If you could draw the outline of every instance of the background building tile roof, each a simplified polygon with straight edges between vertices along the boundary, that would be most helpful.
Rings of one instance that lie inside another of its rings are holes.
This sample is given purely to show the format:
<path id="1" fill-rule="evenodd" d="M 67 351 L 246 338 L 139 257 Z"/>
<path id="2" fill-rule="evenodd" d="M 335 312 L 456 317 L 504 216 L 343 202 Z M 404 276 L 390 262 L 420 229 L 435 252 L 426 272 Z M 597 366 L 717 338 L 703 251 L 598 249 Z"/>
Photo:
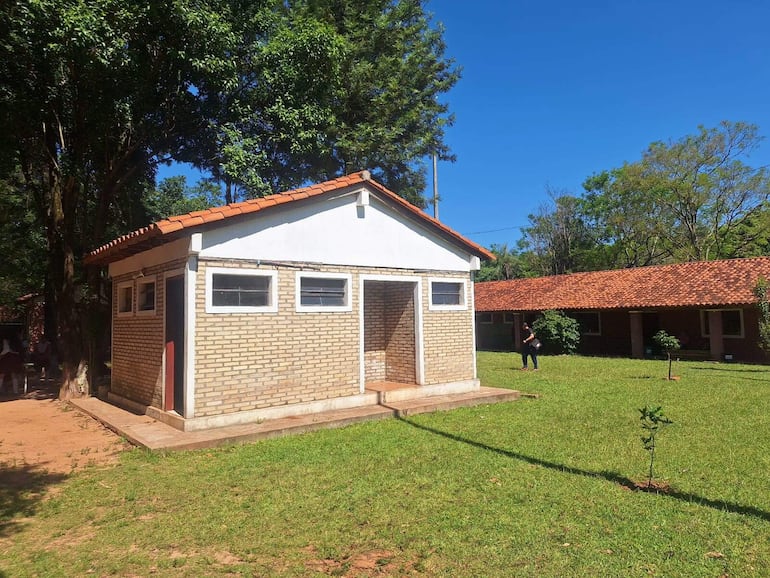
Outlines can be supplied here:
<path id="1" fill-rule="evenodd" d="M 84 263 L 104 265 L 177 239 L 207 227 L 221 225 L 226 220 L 241 217 L 297 201 L 307 199 L 361 184 L 366 183 L 390 200 L 410 218 L 428 226 L 480 258 L 495 260 L 494 256 L 484 248 L 469 240 L 386 188 L 372 179 L 369 172 L 365 170 L 332 180 L 264 197 L 212 208 L 177 216 L 173 216 L 122 236 L 102 246 L 85 256 Z"/>
<path id="2" fill-rule="evenodd" d="M 644 309 L 688 307 L 734 306 L 757 303 L 753 291 L 760 276 L 770 280 L 770 257 L 752 258 L 675 264 L 502 281 L 480 282 L 475 285 L 475 309 L 482 312 L 497 311 L 542 311 L 552 309 L 575 310 Z"/>

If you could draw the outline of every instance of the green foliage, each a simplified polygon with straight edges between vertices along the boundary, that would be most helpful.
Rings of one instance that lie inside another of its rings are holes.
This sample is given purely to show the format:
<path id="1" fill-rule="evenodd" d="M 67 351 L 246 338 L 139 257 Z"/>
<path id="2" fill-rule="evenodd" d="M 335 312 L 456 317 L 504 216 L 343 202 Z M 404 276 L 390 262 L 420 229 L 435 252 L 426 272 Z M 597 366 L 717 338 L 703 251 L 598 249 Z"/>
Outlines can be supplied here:
<path id="1" fill-rule="evenodd" d="M 454 121 L 440 97 L 451 89 L 459 78 L 459 72 L 452 60 L 444 57 L 445 48 L 442 25 L 433 26 L 424 0 L 297 0 L 291 3 L 300 13 L 327 23 L 343 40 L 345 50 L 340 62 L 341 80 L 337 87 L 334 117 L 322 138 L 328 154 L 317 160 L 316 173 L 337 174 L 365 168 L 372 168 L 373 176 L 386 186 L 419 206 L 423 206 L 426 168 L 423 161 L 435 153 L 443 160 L 453 160 L 453 156 L 444 142 L 444 129 Z"/>
<path id="2" fill-rule="evenodd" d="M 493 244 L 490 248 L 490 252 L 494 254 L 496 258 L 494 261 L 486 261 L 482 262 L 481 267 L 475 277 L 475 281 L 489 281 L 506 280 L 524 277 L 524 270 L 523 265 L 518 255 L 515 251 L 509 249 L 506 244 L 499 245 Z"/>
<path id="3" fill-rule="evenodd" d="M 670 142 L 653 142 L 639 160 L 614 169 L 601 171 L 584 180 L 582 197 L 550 192 L 553 202 L 529 217 L 530 225 L 524 229 L 522 260 L 531 260 L 541 275 L 592 270 L 643 266 L 675 262 L 768 255 L 770 250 L 770 173 L 766 167 L 755 168 L 745 164 L 746 158 L 758 147 L 761 140 L 756 126 L 747 123 L 726 121 L 714 128 L 699 127 L 698 133 Z"/>
<path id="4" fill-rule="evenodd" d="M 670 352 L 680 349 L 681 346 L 679 340 L 674 336 L 669 335 L 665 330 L 660 330 L 653 336 L 653 340 L 663 351 Z"/>
<path id="5" fill-rule="evenodd" d="M 668 379 L 672 380 L 672 375 L 671 371 L 672 367 L 672 351 L 680 349 L 681 345 L 678 339 L 674 336 L 669 335 L 665 330 L 660 330 L 653 336 L 653 340 L 662 350 L 666 352 L 668 360 Z"/>
<path id="6" fill-rule="evenodd" d="M 597 243 L 580 210 L 581 200 L 571 195 L 549 191 L 551 203 L 540 207 L 538 214 L 528 216 L 529 226 L 522 229 L 524 235 L 521 246 L 530 253 L 530 266 L 540 275 L 555 275 L 593 269 L 594 252 L 597 248 Z"/>
<path id="7" fill-rule="evenodd" d="M 573 354 L 576 352 L 580 342 L 580 327 L 578 321 L 565 315 L 563 312 L 555 310 L 546 310 L 533 324 L 533 329 L 538 338 L 544 343 L 544 347 L 549 353 L 560 354 Z"/>
<path id="8" fill-rule="evenodd" d="M 656 438 L 658 433 L 665 427 L 673 423 L 673 422 L 663 414 L 661 406 L 653 407 L 646 406 L 639 409 L 640 415 L 641 426 L 645 433 L 641 438 L 644 445 L 644 449 L 650 453 L 650 462 L 647 486 L 650 487 L 652 483 L 654 471 L 654 462 L 656 446 Z"/>
<path id="9" fill-rule="evenodd" d="M 707 260 L 734 256 L 724 253 L 726 237 L 741 223 L 761 209 L 770 196 L 770 175 L 765 167 L 751 168 L 742 161 L 758 147 L 760 141 L 757 126 L 745 123 L 724 121 L 716 128 L 699 127 L 699 132 L 671 143 L 655 142 L 642 157 L 642 180 L 675 224 L 667 235 L 672 256 L 679 261 Z"/>
<path id="10" fill-rule="evenodd" d="M 216 181 L 225 184 L 228 202 L 238 195 L 256 196 L 366 168 L 394 191 L 421 205 L 425 169 L 421 161 L 433 152 L 451 160 L 443 130 L 451 121 L 447 106 L 438 100 L 460 77 L 452 61 L 445 58 L 442 30 L 433 26 L 421 0 L 251 0 L 180 0 L 172 2 L 145 2 L 61 0 L 9 0 L 0 4 L 0 179 L 19 171 L 46 246 L 46 283 L 58 292 L 46 301 L 55 308 L 65 373 L 77 366 L 83 342 L 77 330 L 86 311 L 76 311 L 76 287 L 88 280 L 94 302 L 103 301 L 99 274 L 81 268 L 80 255 L 159 216 L 208 204 L 212 190 L 191 193 L 181 207 L 148 192 L 159 164 L 177 160 L 210 171 Z"/>
<path id="11" fill-rule="evenodd" d="M 627 164 L 620 168 L 592 175 L 582 184 L 585 191 L 580 208 L 585 220 L 605 249 L 606 268 L 620 268 L 646 266 L 663 262 L 670 255 L 665 238 L 673 223 L 641 178 L 640 164 Z"/>
<path id="12" fill-rule="evenodd" d="M 156 188 L 147 192 L 143 199 L 143 203 L 148 213 L 149 220 L 156 221 L 173 216 L 201 210 L 222 204 L 222 191 L 214 184 L 204 180 L 199 181 L 194 187 L 188 187 L 184 176 L 165 178 Z"/>
<path id="13" fill-rule="evenodd" d="M 0 306 L 15 306 L 17 298 L 30 293 L 42 293 L 44 287 L 46 246 L 44 232 L 37 219 L 32 205 L 34 201 L 29 194 L 25 192 L 20 181 L 20 175 L 15 174 L 8 179 L 0 181 L 0 250 L 3 265 L 0 269 Z"/>
<path id="14" fill-rule="evenodd" d="M 759 346 L 765 351 L 770 353 L 770 303 L 768 300 L 768 281 L 764 277 L 760 277 L 753 291 L 758 300 L 757 304 L 759 311 Z"/>

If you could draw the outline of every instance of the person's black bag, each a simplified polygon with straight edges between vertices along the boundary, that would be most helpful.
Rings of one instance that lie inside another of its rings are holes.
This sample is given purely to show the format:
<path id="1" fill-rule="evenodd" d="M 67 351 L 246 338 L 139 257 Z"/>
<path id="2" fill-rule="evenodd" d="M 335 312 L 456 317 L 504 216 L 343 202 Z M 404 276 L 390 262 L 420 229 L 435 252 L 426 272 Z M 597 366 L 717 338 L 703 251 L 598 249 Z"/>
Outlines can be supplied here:
<path id="1" fill-rule="evenodd" d="M 536 338 L 531 341 L 531 346 L 534 350 L 539 351 L 542 345 L 540 341 Z"/>

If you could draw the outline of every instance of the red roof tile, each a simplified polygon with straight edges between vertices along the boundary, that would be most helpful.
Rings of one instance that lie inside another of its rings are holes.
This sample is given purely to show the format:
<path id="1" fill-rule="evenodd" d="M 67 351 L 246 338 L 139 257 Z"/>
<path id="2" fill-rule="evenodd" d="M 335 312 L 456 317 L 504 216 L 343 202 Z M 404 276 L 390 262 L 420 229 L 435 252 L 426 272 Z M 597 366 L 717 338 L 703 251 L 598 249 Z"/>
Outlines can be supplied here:
<path id="1" fill-rule="evenodd" d="M 475 311 L 541 311 L 551 309 L 576 310 L 668 308 L 677 307 L 701 307 L 750 304 L 756 302 L 753 290 L 760 275 L 770 280 L 770 256 L 754 258 L 687 263 L 514 280 L 476 283 L 475 288 Z"/>
<path id="2" fill-rule="evenodd" d="M 320 195 L 365 182 L 406 212 L 409 217 L 425 223 L 463 247 L 472 254 L 485 259 L 494 259 L 494 256 L 482 247 L 462 236 L 389 190 L 372 179 L 368 171 L 361 171 L 343 177 L 286 192 L 178 216 L 171 217 L 120 237 L 89 253 L 85 258 L 84 263 L 103 265 L 116 261 L 145 250 L 147 241 L 152 241 L 153 245 L 163 244 L 192 233 L 210 224 L 214 226 L 221 225 L 231 218 L 264 210 L 276 206 Z"/>

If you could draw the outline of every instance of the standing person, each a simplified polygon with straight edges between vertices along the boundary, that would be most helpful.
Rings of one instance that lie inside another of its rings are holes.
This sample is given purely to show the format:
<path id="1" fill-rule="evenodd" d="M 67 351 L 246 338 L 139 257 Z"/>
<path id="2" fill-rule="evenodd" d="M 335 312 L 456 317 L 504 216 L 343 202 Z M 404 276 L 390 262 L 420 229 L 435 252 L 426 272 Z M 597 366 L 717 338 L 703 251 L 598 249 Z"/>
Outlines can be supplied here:
<path id="1" fill-rule="evenodd" d="M 2 390 L 4 379 L 6 374 L 10 375 L 14 394 L 18 393 L 20 383 L 23 383 L 25 368 L 21 357 L 18 352 L 14 351 L 10 343 L 10 339 L 3 339 L 2 344 L 2 350 L 0 350 L 0 390 Z"/>
<path id="2" fill-rule="evenodd" d="M 538 371 L 537 350 L 534 345 L 535 335 L 529 325 L 525 322 L 522 327 L 523 332 L 522 345 L 522 361 L 523 365 L 522 370 L 528 370 L 528 356 L 532 358 L 533 369 Z"/>
<path id="3" fill-rule="evenodd" d="M 44 334 L 42 339 L 36 344 L 32 355 L 32 360 L 36 370 L 40 375 L 41 379 L 47 380 L 52 377 L 51 372 L 51 367 L 52 347 L 50 342 Z"/>

